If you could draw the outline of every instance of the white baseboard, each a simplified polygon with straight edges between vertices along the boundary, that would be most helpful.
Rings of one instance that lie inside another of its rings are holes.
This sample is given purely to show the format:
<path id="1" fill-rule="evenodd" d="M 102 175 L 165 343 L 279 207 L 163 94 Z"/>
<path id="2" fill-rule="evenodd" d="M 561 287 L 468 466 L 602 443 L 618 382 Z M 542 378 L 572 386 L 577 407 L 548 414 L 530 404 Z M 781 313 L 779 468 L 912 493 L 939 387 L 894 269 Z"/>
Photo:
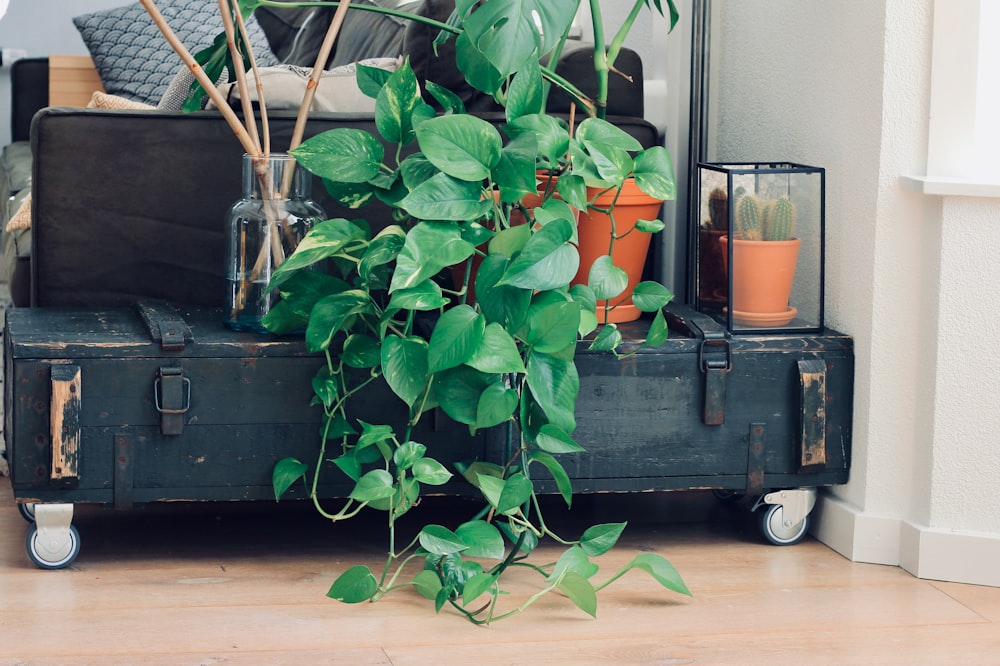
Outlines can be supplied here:
<path id="1" fill-rule="evenodd" d="M 1000 587 L 1000 535 L 936 529 L 904 522 L 902 528 L 901 567 L 919 578 Z"/>
<path id="2" fill-rule="evenodd" d="M 820 494 L 813 515 L 811 532 L 818 539 L 852 561 L 890 565 L 900 565 L 900 518 L 866 514 L 840 499 L 828 494 Z"/>
<path id="3" fill-rule="evenodd" d="M 1000 587 L 1000 535 L 971 533 L 937 529 L 917 525 L 899 518 L 866 514 L 843 500 L 827 494 L 820 494 L 812 516 L 811 532 L 817 539 L 852 561 L 859 562 L 899 566 L 919 578 Z"/>

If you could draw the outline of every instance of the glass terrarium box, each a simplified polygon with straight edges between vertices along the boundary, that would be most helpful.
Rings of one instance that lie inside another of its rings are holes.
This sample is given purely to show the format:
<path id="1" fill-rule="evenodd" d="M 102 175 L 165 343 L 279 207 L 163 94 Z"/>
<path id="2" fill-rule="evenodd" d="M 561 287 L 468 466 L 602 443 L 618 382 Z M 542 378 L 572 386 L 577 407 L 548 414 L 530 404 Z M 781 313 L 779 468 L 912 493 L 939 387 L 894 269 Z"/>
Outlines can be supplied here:
<path id="1" fill-rule="evenodd" d="M 693 279 L 695 304 L 698 310 L 716 317 L 732 333 L 819 332 L 823 327 L 824 297 L 824 245 L 825 169 L 799 164 L 778 162 L 729 164 L 703 163 L 698 165 L 699 215 L 694 236 Z"/>

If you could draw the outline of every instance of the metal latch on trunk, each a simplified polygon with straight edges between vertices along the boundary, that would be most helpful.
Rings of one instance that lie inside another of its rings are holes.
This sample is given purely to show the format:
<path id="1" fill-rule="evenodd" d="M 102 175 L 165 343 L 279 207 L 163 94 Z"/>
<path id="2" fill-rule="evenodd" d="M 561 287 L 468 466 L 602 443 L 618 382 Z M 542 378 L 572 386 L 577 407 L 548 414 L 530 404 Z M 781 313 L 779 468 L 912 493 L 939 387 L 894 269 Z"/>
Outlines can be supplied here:
<path id="1" fill-rule="evenodd" d="M 726 394 L 726 376 L 732 366 L 731 346 L 727 337 L 723 334 L 706 333 L 699 347 L 699 355 L 698 360 L 699 368 L 705 375 L 705 388 L 703 410 L 703 422 L 707 425 L 723 425 L 725 416 Z"/>
<path id="2" fill-rule="evenodd" d="M 158 375 L 154 382 L 154 398 L 155 406 L 161 417 L 161 433 L 166 436 L 179 435 L 183 434 L 184 420 L 183 415 L 190 409 L 191 380 L 183 376 L 183 369 L 175 366 L 165 366 L 159 368 Z"/>

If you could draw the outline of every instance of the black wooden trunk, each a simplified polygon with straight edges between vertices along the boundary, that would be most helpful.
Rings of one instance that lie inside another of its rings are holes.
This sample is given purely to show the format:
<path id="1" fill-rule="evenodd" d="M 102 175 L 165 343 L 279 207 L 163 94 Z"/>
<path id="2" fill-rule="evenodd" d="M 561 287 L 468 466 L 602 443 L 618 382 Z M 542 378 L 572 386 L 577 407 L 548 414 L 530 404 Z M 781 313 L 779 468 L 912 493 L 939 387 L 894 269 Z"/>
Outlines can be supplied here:
<path id="1" fill-rule="evenodd" d="M 271 472 L 276 461 L 289 455 L 316 465 L 321 409 L 312 405 L 311 378 L 324 361 L 306 352 L 302 340 L 233 332 L 223 327 L 218 309 L 184 309 L 181 320 L 163 304 L 138 310 L 16 309 L 8 312 L 5 337 L 6 427 L 14 493 L 23 502 L 94 502 L 121 507 L 161 500 L 252 500 L 273 498 Z M 609 354 L 588 352 L 582 342 L 577 364 L 582 384 L 575 437 L 588 451 L 561 457 L 578 492 L 658 490 L 707 487 L 754 493 L 780 488 L 834 484 L 847 481 L 850 458 L 853 352 L 851 339 L 835 332 L 803 336 L 728 336 L 708 318 L 680 307 L 672 313 L 674 331 L 666 344 L 620 360 Z M 438 413 L 423 419 L 411 438 L 427 445 L 431 455 L 446 463 L 476 459 L 504 460 L 507 434 L 502 427 L 475 434 Z M 383 384 L 375 384 L 355 416 L 371 423 L 405 424 L 406 408 Z M 319 489 L 324 496 L 345 496 L 353 484 L 330 465 Z M 455 481 L 440 490 L 451 493 L 470 492 L 463 482 Z M 626 337 L 633 340 L 639 330 L 624 326 Z"/>

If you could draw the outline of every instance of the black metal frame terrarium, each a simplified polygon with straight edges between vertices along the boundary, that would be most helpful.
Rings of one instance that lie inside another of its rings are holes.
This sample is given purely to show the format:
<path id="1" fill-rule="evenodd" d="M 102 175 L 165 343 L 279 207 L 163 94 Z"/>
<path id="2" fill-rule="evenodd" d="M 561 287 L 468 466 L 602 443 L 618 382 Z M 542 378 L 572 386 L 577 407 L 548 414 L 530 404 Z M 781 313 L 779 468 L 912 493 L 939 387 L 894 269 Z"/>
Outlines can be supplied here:
<path id="1" fill-rule="evenodd" d="M 762 163 L 698 163 L 699 213 L 693 233 L 693 261 L 694 306 L 700 311 L 712 315 L 735 334 L 820 332 L 824 325 L 825 222 L 825 172 L 822 168 L 786 162 Z"/>

